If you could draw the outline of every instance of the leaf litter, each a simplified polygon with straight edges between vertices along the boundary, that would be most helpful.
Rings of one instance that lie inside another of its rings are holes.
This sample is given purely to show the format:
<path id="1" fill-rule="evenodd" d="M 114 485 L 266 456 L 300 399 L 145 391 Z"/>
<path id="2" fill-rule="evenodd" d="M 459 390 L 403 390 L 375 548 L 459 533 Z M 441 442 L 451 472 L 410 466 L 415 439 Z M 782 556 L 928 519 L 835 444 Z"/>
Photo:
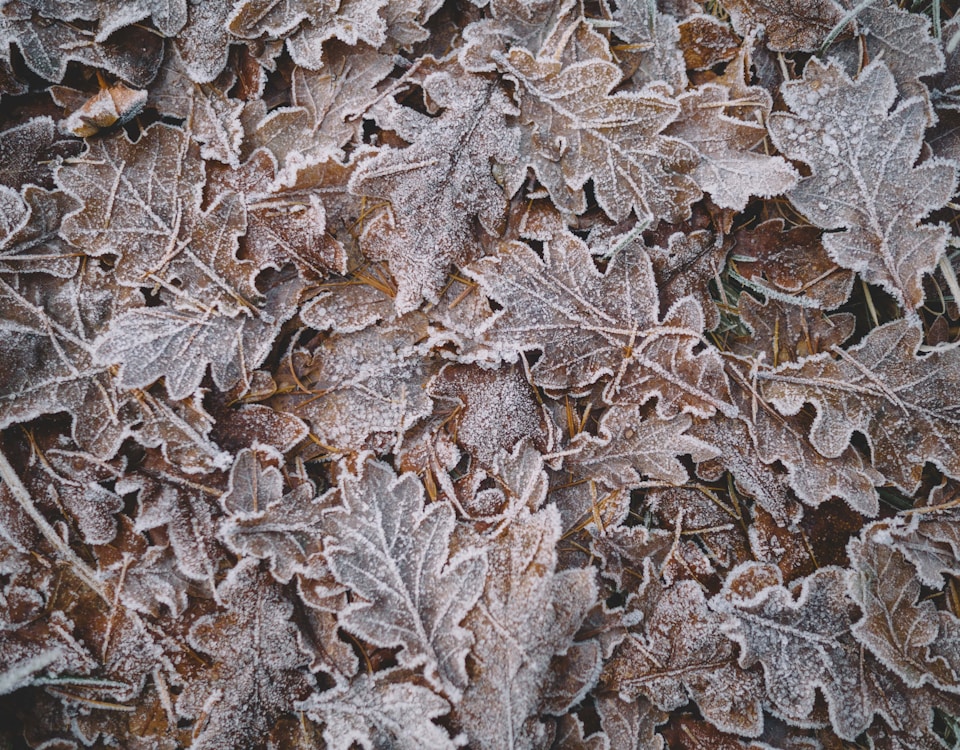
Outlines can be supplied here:
<path id="1" fill-rule="evenodd" d="M 0 671 L 0 746 L 47 748 L 902 748 L 953 747 L 960 715 L 960 402 L 954 90 L 957 4 L 778 0 L 565 2 L 327 0 L 103 3 L 23 0 L 0 9 Z"/>

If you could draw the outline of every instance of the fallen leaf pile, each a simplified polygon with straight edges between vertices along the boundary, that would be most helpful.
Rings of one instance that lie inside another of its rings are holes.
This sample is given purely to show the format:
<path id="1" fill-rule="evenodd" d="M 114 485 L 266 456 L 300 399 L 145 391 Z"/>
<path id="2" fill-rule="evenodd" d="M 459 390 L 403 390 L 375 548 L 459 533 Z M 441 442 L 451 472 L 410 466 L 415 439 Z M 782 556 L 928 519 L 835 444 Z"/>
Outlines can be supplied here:
<path id="1" fill-rule="evenodd" d="M 955 3 L 836 0 L 282 0 L 5 0 L 0 17 L 0 747 L 234 750 L 238 748 L 693 750 L 926 750 L 960 741 L 960 301 L 956 190 L 960 165 L 960 17 Z"/>

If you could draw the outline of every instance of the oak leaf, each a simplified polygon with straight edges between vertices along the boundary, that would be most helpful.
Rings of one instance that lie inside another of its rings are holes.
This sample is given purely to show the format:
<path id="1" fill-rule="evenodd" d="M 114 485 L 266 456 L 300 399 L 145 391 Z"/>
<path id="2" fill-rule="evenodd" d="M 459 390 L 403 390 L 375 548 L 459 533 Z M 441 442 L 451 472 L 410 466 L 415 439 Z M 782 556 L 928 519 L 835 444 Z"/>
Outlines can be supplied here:
<path id="1" fill-rule="evenodd" d="M 372 675 L 360 674 L 348 683 L 336 686 L 328 691 L 316 693 L 297 706 L 314 720 L 324 724 L 323 737 L 330 750 L 348 750 L 358 744 L 364 748 L 396 748 L 400 750 L 452 750 L 458 746 L 444 729 L 432 721 L 448 713 L 449 705 L 446 700 L 422 685 L 404 678 L 410 676 L 403 670 L 383 670 Z"/>
<path id="2" fill-rule="evenodd" d="M 455 523 L 453 507 L 442 501 L 425 507 L 422 486 L 412 474 L 397 477 L 389 466 L 369 459 L 362 466 L 360 474 L 343 476 L 338 489 L 342 505 L 330 511 L 324 523 L 324 554 L 335 577 L 360 597 L 341 612 L 338 619 L 343 628 L 380 647 L 401 647 L 397 662 L 404 667 L 421 669 L 430 685 L 455 700 L 468 683 L 464 661 L 472 640 L 471 633 L 460 624 L 482 592 L 486 561 L 482 553 L 474 550 L 451 555 L 450 539 Z"/>
<path id="3" fill-rule="evenodd" d="M 686 296 L 672 306 L 662 323 L 658 320 L 658 299 L 650 260 L 644 251 L 618 253 L 609 263 L 604 274 L 598 271 L 584 242 L 566 231 L 544 245 L 543 260 L 526 244 L 513 241 L 500 244 L 498 255 L 479 260 L 466 270 L 504 309 L 482 324 L 479 331 L 494 351 L 506 359 L 516 359 L 521 352 L 539 349 L 544 353 L 532 370 L 534 382 L 547 389 L 581 391 L 605 375 L 616 376 L 606 390 L 607 399 L 638 404 L 658 396 L 657 412 L 665 420 L 685 411 L 704 416 L 733 409 L 726 401 L 726 385 L 718 356 L 712 351 L 693 352 L 700 339 L 704 320 L 697 301 Z"/>
<path id="4" fill-rule="evenodd" d="M 519 144 L 517 127 L 508 124 L 506 117 L 517 111 L 497 83 L 453 68 L 428 74 L 422 84 L 424 95 L 442 113 L 432 118 L 393 102 L 370 111 L 381 127 L 392 130 L 411 144 L 405 148 L 385 147 L 374 157 L 362 163 L 352 177 L 349 188 L 355 193 L 388 199 L 391 207 L 378 215 L 365 229 L 360 244 L 367 257 L 387 261 L 397 285 L 396 308 L 401 314 L 418 306 L 424 297 L 436 301 L 446 279 L 451 261 L 463 265 L 481 253 L 472 227 L 475 217 L 487 234 L 496 235 L 504 228 L 507 199 L 495 176 L 492 162 L 507 163 L 514 161 Z M 432 220 L 438 211 L 448 218 L 443 223 Z"/>
<path id="5" fill-rule="evenodd" d="M 524 129 L 525 158 L 558 206 L 579 213 L 583 211 L 583 187 L 592 178 L 597 203 L 615 222 L 624 219 L 632 208 L 640 220 L 677 219 L 689 214 L 689 205 L 701 196 L 690 174 L 697 164 L 696 152 L 680 140 L 663 134 L 667 126 L 679 116 L 679 104 L 652 90 L 610 93 L 622 80 L 621 70 L 608 58 L 586 59 L 566 66 L 553 57 L 537 56 L 522 48 L 515 48 L 497 63 L 519 83 L 521 107 L 520 119 Z"/>
<path id="6" fill-rule="evenodd" d="M 818 688 L 825 697 L 833 729 L 842 738 L 854 738 L 871 724 L 873 709 L 861 691 L 861 651 L 851 632 L 853 605 L 845 596 L 846 576 L 844 569 L 826 566 L 804 579 L 796 596 L 782 585 L 778 567 L 745 562 L 729 574 L 722 592 L 711 600 L 711 608 L 730 617 L 723 629 L 740 647 L 740 666 L 748 668 L 759 662 L 763 668 L 766 691 L 778 712 L 795 722 L 806 720 L 813 712 Z"/>
<path id="7" fill-rule="evenodd" d="M 890 112 L 898 91 L 892 75 L 881 60 L 875 60 L 852 81 L 837 65 L 812 59 L 806 66 L 803 79 L 784 84 L 783 97 L 792 112 L 771 114 L 768 126 L 773 141 L 786 156 L 809 164 L 812 174 L 786 193 L 794 205 L 815 225 L 831 231 L 823 239 L 825 249 L 839 265 L 858 272 L 867 282 L 880 285 L 909 311 L 923 302 L 922 275 L 933 270 L 945 246 L 948 229 L 941 225 L 920 225 L 921 219 L 950 200 L 956 186 L 956 168 L 952 163 L 932 158 L 915 167 L 927 123 L 923 101 L 911 97 Z"/>
<path id="8" fill-rule="evenodd" d="M 838 457 L 848 446 L 855 430 L 865 435 L 870 446 L 873 466 L 905 491 L 912 493 L 917 488 L 924 463 L 930 460 L 952 476 L 958 476 L 960 465 L 954 447 L 960 439 L 960 425 L 956 416 L 952 371 L 960 356 L 955 345 L 942 345 L 922 357 L 916 357 L 923 333 L 908 320 L 897 320 L 874 329 L 858 345 L 846 350 L 834 349 L 837 355 L 822 353 L 795 363 L 789 363 L 768 374 L 763 374 L 763 395 L 784 415 L 798 414 L 804 403 L 815 404 L 817 413 L 809 432 L 812 445 L 826 457 Z"/>
<path id="9" fill-rule="evenodd" d="M 176 711 L 182 716 L 196 719 L 191 747 L 224 749 L 259 742 L 279 716 L 293 709 L 294 704 L 308 695 L 314 681 L 304 668 L 307 660 L 298 645 L 298 628 L 290 621 L 293 605 L 267 575 L 258 571 L 258 561 L 247 559 L 241 561 L 217 587 L 217 594 L 224 607 L 222 611 L 202 616 L 190 628 L 187 639 L 192 648 L 216 660 L 210 668 L 201 670 L 186 685 L 176 701 Z"/>

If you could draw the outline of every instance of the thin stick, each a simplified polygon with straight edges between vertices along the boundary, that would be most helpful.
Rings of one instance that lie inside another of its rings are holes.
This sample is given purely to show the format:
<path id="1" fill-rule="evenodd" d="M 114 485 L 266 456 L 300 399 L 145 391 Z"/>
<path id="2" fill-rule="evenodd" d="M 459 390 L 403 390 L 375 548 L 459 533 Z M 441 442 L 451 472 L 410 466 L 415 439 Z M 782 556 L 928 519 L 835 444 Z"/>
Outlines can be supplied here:
<path id="1" fill-rule="evenodd" d="M 35 506 L 26 488 L 10 464 L 4 453 L 0 449 L 0 477 L 9 488 L 16 501 L 36 525 L 46 540 L 60 553 L 76 574 L 85 583 L 108 604 L 112 603 L 103 584 L 97 577 L 95 571 L 86 564 L 62 539 Z"/>

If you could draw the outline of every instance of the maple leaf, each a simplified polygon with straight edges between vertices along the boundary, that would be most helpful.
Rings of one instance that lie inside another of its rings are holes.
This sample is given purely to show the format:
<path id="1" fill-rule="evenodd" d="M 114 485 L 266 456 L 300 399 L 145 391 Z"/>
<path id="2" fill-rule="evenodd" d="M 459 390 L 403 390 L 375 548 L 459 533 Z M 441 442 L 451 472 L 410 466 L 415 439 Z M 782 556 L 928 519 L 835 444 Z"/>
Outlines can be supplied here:
<path id="1" fill-rule="evenodd" d="M 348 750 L 357 743 L 363 748 L 388 747 L 400 750 L 452 750 L 458 746 L 443 728 L 432 722 L 449 711 L 449 703 L 426 687 L 404 678 L 408 676 L 402 669 L 380 671 L 371 676 L 360 674 L 349 682 L 322 693 L 317 693 L 298 705 L 298 709 L 305 712 L 313 719 L 324 724 L 323 738 L 331 750 Z"/>
<path id="2" fill-rule="evenodd" d="M 825 353 L 787 364 L 768 374 L 762 374 L 764 395 L 783 415 L 797 414 L 806 402 L 817 406 L 817 415 L 810 428 L 810 441 L 826 458 L 840 455 L 849 444 L 854 431 L 864 434 L 870 447 L 874 466 L 904 491 L 911 493 L 917 489 L 923 464 L 930 460 L 952 476 L 957 476 L 960 468 L 954 447 L 960 439 L 960 426 L 953 401 L 953 369 L 960 356 L 955 345 L 939 346 L 922 358 L 916 356 L 923 333 L 907 320 L 897 320 L 874 329 L 858 345 L 846 350 L 834 349 L 838 357 Z"/>
<path id="3" fill-rule="evenodd" d="M 463 660 L 472 643 L 470 633 L 459 624 L 481 594 L 486 567 L 485 557 L 476 551 L 451 556 L 448 550 L 456 516 L 450 504 L 439 502 L 424 508 L 422 485 L 410 474 L 398 478 L 389 466 L 369 459 L 363 464 L 360 476 L 348 475 L 341 480 L 339 488 L 342 505 L 326 515 L 324 553 L 336 578 L 363 599 L 350 604 L 338 615 L 341 627 L 380 647 L 402 647 L 397 660 L 402 667 L 421 667 L 430 685 L 455 699 L 468 682 Z"/>
<path id="4" fill-rule="evenodd" d="M 872 707 L 866 704 L 860 688 L 860 649 L 851 632 L 851 604 L 845 596 L 845 570 L 835 567 L 824 567 L 802 580 L 797 598 L 782 585 L 779 568 L 750 562 L 743 564 L 730 573 L 721 593 L 710 601 L 711 608 L 730 617 L 723 630 L 740 646 L 740 665 L 747 669 L 758 662 L 763 666 L 765 688 L 777 711 L 795 721 L 803 721 L 812 714 L 818 687 L 826 699 L 833 730 L 842 738 L 853 739 L 871 723 Z"/>
<path id="5" fill-rule="evenodd" d="M 504 228 L 507 199 L 493 172 L 493 162 L 508 163 L 514 161 L 519 144 L 519 133 L 505 118 L 517 111 L 495 82 L 454 69 L 427 74 L 422 83 L 423 92 L 434 107 L 444 111 L 433 118 L 394 103 L 375 108 L 371 113 L 382 128 L 392 130 L 412 145 L 405 148 L 386 147 L 360 165 L 350 181 L 350 191 L 390 200 L 390 209 L 378 215 L 365 228 L 360 242 L 365 256 L 387 261 L 397 285 L 396 307 L 400 314 L 416 308 L 424 297 L 436 301 L 446 279 L 451 261 L 463 266 L 481 252 L 473 233 L 474 217 L 488 234 L 496 236 Z M 442 222 L 431 220 L 439 211 L 448 219 Z"/>
<path id="6" fill-rule="evenodd" d="M 652 90 L 610 93 L 622 80 L 621 70 L 606 56 L 565 65 L 553 57 L 537 56 L 522 48 L 513 48 L 507 56 L 499 56 L 498 65 L 518 81 L 521 105 L 520 119 L 524 129 L 524 163 L 531 165 L 557 205 L 580 214 L 583 210 L 583 186 L 592 178 L 597 202 L 607 215 L 619 222 L 633 209 L 641 220 L 674 220 L 689 214 L 689 205 L 700 197 L 700 191 L 689 174 L 698 162 L 694 151 L 680 140 L 662 134 L 679 113 L 678 103 Z M 523 178 L 522 172 L 512 179 L 513 193 Z"/>
<path id="7" fill-rule="evenodd" d="M 225 748 L 257 743 L 281 714 L 292 709 L 295 702 L 305 698 L 314 682 L 303 667 L 307 661 L 297 644 L 298 630 L 290 620 L 293 607 L 267 575 L 259 572 L 257 560 L 245 559 L 240 562 L 217 587 L 218 598 L 224 605 L 224 611 L 202 616 L 189 628 L 188 641 L 192 647 L 216 660 L 212 668 L 200 672 L 185 686 L 176 703 L 176 710 L 182 716 L 196 719 L 191 748 Z"/>
<path id="8" fill-rule="evenodd" d="M 657 315 L 658 300 L 650 258 L 642 251 L 618 253 L 608 264 L 605 274 L 598 271 L 585 244 L 567 231 L 544 244 L 543 260 L 526 244 L 513 241 L 501 243 L 497 255 L 476 261 L 465 272 L 479 283 L 483 291 L 503 306 L 502 310 L 480 326 L 479 332 L 495 352 L 509 360 L 516 359 L 520 352 L 538 349 L 544 352 L 532 370 L 534 382 L 547 389 L 580 391 L 605 375 L 617 376 L 605 393 L 608 398 L 629 403 L 642 403 L 654 396 L 658 396 L 657 412 L 666 420 L 685 410 L 705 417 L 718 409 L 730 412 L 721 364 L 715 351 L 692 352 L 699 342 L 704 319 L 696 301 L 689 297 L 679 300 L 668 312 L 662 324 Z"/>
<path id="9" fill-rule="evenodd" d="M 956 168 L 952 163 L 932 158 L 915 167 L 927 122 L 922 100 L 910 98 L 891 111 L 897 92 L 893 77 L 883 62 L 876 59 L 853 81 L 835 64 L 811 60 L 806 66 L 803 79 L 784 84 L 783 96 L 792 113 L 775 113 L 769 117 L 768 127 L 775 144 L 787 156 L 810 165 L 812 174 L 787 193 L 792 203 L 817 226 L 836 231 L 824 235 L 823 244 L 832 259 L 842 266 L 858 272 L 867 282 L 880 285 L 909 311 L 923 302 L 921 277 L 935 266 L 944 249 L 948 231 L 945 226 L 919 225 L 920 219 L 949 200 L 956 186 Z"/>

